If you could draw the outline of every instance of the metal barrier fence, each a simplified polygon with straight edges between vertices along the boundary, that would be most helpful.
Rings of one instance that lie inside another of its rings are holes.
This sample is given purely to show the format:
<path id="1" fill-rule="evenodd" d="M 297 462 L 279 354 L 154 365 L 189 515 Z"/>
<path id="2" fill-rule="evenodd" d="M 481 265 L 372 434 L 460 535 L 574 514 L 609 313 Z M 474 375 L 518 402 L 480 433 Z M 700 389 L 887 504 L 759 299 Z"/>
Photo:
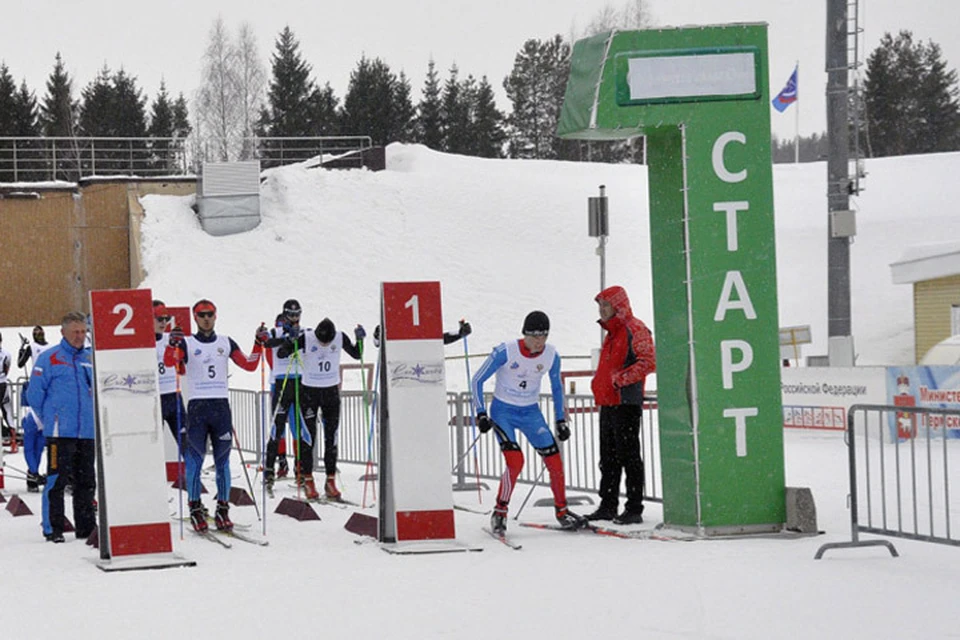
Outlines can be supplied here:
<path id="1" fill-rule="evenodd" d="M 480 435 L 474 425 L 469 392 L 447 393 L 448 421 L 450 432 L 450 463 L 455 489 L 475 488 L 477 479 L 497 482 L 503 471 L 503 457 L 493 434 Z M 592 395 L 566 395 L 571 438 L 562 445 L 567 489 L 595 493 L 599 486 L 599 414 Z M 378 463 L 379 448 L 378 429 L 371 429 L 371 407 L 376 393 L 368 390 L 366 402 L 363 391 L 341 391 L 341 417 L 338 438 L 339 461 L 354 464 Z M 262 424 L 272 422 L 269 393 L 230 388 L 229 397 L 235 430 L 242 450 L 260 461 L 263 457 Z M 640 440 L 645 469 L 645 499 L 655 502 L 662 501 L 656 398 L 648 397 L 644 406 Z M 520 438 L 522 451 L 527 462 L 519 478 L 520 482 L 535 483 L 542 470 L 540 457 L 524 438 Z M 14 425 L 20 426 L 20 390 L 22 379 L 10 384 Z M 540 398 L 540 407 L 550 425 L 554 423 L 552 397 L 544 393 Z M 318 469 L 322 467 L 323 436 L 319 433 L 314 451 Z M 286 431 L 288 451 L 293 451 L 293 436 L 289 427 Z"/>
<path id="2" fill-rule="evenodd" d="M 851 542 L 823 544 L 815 555 L 818 560 L 829 549 L 884 545 L 894 557 L 898 555 L 894 546 L 887 540 L 860 540 L 860 533 L 872 534 L 960 546 L 956 531 L 960 528 L 960 502 L 953 491 L 960 481 L 960 410 L 884 405 L 857 404 L 851 407 L 848 414 L 846 437 L 850 490 Z"/>
<path id="3" fill-rule="evenodd" d="M 477 480 L 498 481 L 503 471 L 503 457 L 493 434 L 481 436 L 473 425 L 469 392 L 447 393 L 448 423 L 450 430 L 450 462 L 455 490 L 474 488 Z M 566 484 L 569 489 L 595 493 L 599 487 L 599 414 L 591 395 L 567 395 L 566 399 L 572 436 L 561 446 L 564 459 Z M 359 464 L 378 463 L 379 446 L 378 431 L 370 426 L 370 412 L 375 392 L 367 392 L 369 397 L 365 403 L 362 391 L 341 391 L 341 417 L 338 435 L 338 457 L 341 462 Z M 235 427 L 243 449 L 261 459 L 263 446 L 260 427 L 263 415 L 269 423 L 272 417 L 269 396 L 262 406 L 260 391 L 230 389 L 230 399 Z M 642 453 L 645 465 L 645 499 L 655 502 L 662 502 L 656 398 L 648 397 L 644 406 L 643 421 L 640 436 Z M 526 462 L 518 482 L 534 483 L 540 475 L 542 464 L 536 450 L 523 438 L 519 438 Z M 540 407 L 550 424 L 554 423 L 552 398 L 548 393 L 540 396 Z M 314 449 L 316 468 L 322 468 L 322 435 L 318 433 L 318 442 Z M 287 428 L 288 452 L 293 450 L 293 434 Z"/>

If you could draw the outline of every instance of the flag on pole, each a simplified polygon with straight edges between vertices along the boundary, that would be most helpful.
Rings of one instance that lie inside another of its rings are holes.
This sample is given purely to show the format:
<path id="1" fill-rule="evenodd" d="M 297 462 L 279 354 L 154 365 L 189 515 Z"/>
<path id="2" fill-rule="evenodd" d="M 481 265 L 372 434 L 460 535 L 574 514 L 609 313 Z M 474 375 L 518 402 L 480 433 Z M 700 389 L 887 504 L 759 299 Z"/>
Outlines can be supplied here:
<path id="1" fill-rule="evenodd" d="M 798 97 L 798 67 L 795 68 L 781 92 L 772 100 L 773 107 L 779 112 L 784 112 L 789 106 L 797 101 Z"/>

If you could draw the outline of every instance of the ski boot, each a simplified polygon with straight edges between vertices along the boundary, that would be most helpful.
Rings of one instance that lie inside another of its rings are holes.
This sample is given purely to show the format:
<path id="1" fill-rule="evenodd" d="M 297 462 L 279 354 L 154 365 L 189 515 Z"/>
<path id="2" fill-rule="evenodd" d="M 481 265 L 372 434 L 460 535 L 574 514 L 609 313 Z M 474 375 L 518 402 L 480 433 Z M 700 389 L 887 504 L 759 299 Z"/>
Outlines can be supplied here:
<path id="1" fill-rule="evenodd" d="M 287 460 L 285 455 L 278 458 L 278 470 L 276 475 L 281 478 L 289 476 L 289 468 Z"/>
<path id="2" fill-rule="evenodd" d="M 587 521 L 584 517 L 571 512 L 565 507 L 565 506 L 556 508 L 556 518 L 562 529 L 569 530 L 574 530 L 586 526 Z"/>
<path id="3" fill-rule="evenodd" d="M 234 526 L 229 516 L 229 503 L 218 499 L 215 514 L 215 523 L 218 530 L 227 532 L 232 531 Z"/>
<path id="4" fill-rule="evenodd" d="M 194 530 L 201 533 L 208 530 L 208 525 L 206 515 L 206 511 L 200 500 L 189 501 L 190 520 Z"/>
<path id="5" fill-rule="evenodd" d="M 507 513 L 506 509 L 503 509 L 498 505 L 494 510 L 491 516 L 490 527 L 494 534 L 499 535 L 504 535 L 506 532 L 506 523 Z"/>
<path id="6" fill-rule="evenodd" d="M 28 472 L 26 476 L 26 485 L 28 493 L 39 493 L 40 479 L 39 474 L 32 473 Z"/>
<path id="7" fill-rule="evenodd" d="M 305 493 L 305 497 L 309 500 L 318 500 L 320 496 L 311 473 L 307 475 L 301 476 L 302 480 L 302 485 Z"/>
<path id="8" fill-rule="evenodd" d="M 327 474 L 324 487 L 326 497 L 331 500 L 335 501 L 341 499 L 341 494 L 336 485 L 336 478 L 335 474 Z"/>

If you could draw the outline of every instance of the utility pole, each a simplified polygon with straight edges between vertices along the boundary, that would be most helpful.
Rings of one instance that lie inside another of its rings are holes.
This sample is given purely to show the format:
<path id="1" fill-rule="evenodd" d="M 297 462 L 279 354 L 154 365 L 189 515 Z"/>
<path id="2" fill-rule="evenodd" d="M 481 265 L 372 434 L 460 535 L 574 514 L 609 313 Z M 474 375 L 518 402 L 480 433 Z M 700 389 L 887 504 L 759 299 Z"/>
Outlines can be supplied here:
<path id="1" fill-rule="evenodd" d="M 599 185 L 599 197 L 588 197 L 588 229 L 589 237 L 598 237 L 598 244 L 596 252 L 600 259 L 600 291 L 605 290 L 605 248 L 608 232 L 608 200 L 605 194 L 605 185 Z M 601 345 L 605 334 L 601 327 L 600 333 Z"/>
<path id="2" fill-rule="evenodd" d="M 850 205 L 851 181 L 849 176 L 848 61 L 848 0 L 827 0 L 826 30 L 827 114 L 827 133 L 829 148 L 827 167 L 828 233 L 828 351 L 830 366 L 854 366 L 854 350 L 851 326 L 850 238 L 855 232 L 855 225 Z"/>

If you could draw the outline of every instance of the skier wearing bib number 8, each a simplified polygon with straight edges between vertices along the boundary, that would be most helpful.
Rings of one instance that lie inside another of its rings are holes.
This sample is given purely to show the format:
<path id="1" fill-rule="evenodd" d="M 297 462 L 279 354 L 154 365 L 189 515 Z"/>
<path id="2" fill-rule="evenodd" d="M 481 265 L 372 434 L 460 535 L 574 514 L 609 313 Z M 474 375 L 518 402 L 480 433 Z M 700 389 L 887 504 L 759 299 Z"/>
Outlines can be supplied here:
<path id="1" fill-rule="evenodd" d="M 481 433 L 493 430 L 501 447 L 506 467 L 500 481 L 496 504 L 491 520 L 491 529 L 498 534 L 505 532 L 509 501 L 524 462 L 524 457 L 517 440 L 516 431 L 522 432 L 540 455 L 549 473 L 551 490 L 554 496 L 556 518 L 563 528 L 576 529 L 586 523 L 582 518 L 567 509 L 564 472 L 557 439 L 564 442 L 571 434 L 566 420 L 560 358 L 553 346 L 546 344 L 550 324 L 547 315 L 541 311 L 533 311 L 526 316 L 522 327 L 523 338 L 502 343 L 495 348 L 478 370 L 471 383 L 478 427 Z M 538 406 L 542 378 L 545 374 L 549 376 L 556 420 L 556 440 Z M 496 383 L 489 416 L 484 403 L 483 385 L 495 373 Z"/>
<path id="2" fill-rule="evenodd" d="M 232 531 L 233 524 L 229 516 L 229 501 L 231 479 L 229 461 L 232 444 L 232 417 L 228 399 L 228 361 L 232 361 L 246 371 L 256 371 L 263 347 L 256 343 L 250 356 L 245 355 L 233 339 L 215 334 L 216 307 L 211 301 L 203 299 L 195 303 L 192 310 L 198 329 L 195 335 L 185 336 L 181 328 L 176 326 L 170 333 L 169 342 L 164 354 L 164 364 L 169 367 L 175 367 L 183 377 L 189 403 L 187 407 L 187 442 L 184 453 L 191 522 L 196 531 L 204 531 L 208 528 L 205 511 L 201 501 L 201 486 L 200 475 L 209 434 L 215 463 L 217 492 L 215 519 L 217 528 L 224 531 Z"/>

